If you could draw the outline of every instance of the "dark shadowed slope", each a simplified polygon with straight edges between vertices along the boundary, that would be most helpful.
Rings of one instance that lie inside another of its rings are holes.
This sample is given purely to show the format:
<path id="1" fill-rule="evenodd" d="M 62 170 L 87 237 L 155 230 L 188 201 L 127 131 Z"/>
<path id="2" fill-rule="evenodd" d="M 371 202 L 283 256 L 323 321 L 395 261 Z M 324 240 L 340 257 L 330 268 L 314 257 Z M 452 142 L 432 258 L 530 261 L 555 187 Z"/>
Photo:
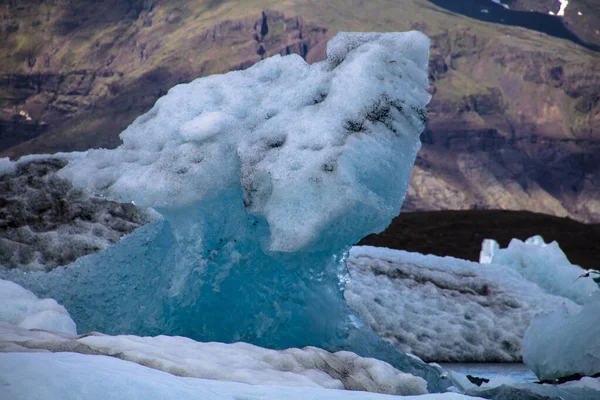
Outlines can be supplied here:
<path id="1" fill-rule="evenodd" d="M 491 238 L 497 240 L 501 247 L 506 247 L 512 238 L 524 240 L 535 235 L 541 235 L 546 242 L 557 241 L 571 262 L 587 269 L 600 267 L 600 224 L 590 225 L 577 222 L 567 218 L 562 218 L 522 211 L 475 210 L 477 211 L 447 211 L 404 213 L 397 217 L 382 234 L 366 236 L 359 244 L 385 247 L 441 256 L 451 256 L 478 262 L 482 239 Z"/>

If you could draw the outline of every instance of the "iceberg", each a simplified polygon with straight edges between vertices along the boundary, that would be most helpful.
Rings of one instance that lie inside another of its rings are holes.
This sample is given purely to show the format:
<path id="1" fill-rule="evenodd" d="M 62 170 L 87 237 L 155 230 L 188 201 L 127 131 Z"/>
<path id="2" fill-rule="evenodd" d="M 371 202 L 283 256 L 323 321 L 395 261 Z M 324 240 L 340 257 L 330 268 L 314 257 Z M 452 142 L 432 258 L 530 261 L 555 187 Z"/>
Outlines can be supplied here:
<path id="1" fill-rule="evenodd" d="M 524 279 L 515 271 L 508 267 L 496 264 L 481 264 L 451 257 L 441 257 L 390 249 L 365 246 L 356 246 L 351 249 L 347 262 L 350 278 L 344 294 L 350 306 L 362 316 L 374 330 L 400 350 L 417 355 L 426 361 L 451 362 L 521 362 L 522 339 L 532 319 L 538 314 L 555 309 L 566 309 L 572 312 L 580 311 L 580 306 L 566 298 L 547 294 L 535 284 Z"/>
<path id="2" fill-rule="evenodd" d="M 518 239 L 512 239 L 506 249 L 498 249 L 492 252 L 492 263 L 508 266 L 519 273 L 524 278 L 535 283 L 547 293 L 568 298 L 580 305 L 590 299 L 591 295 L 599 290 L 597 284 L 591 279 L 578 279 L 585 271 L 579 266 L 571 264 L 557 242 L 546 244 L 540 235 L 529 238 L 524 242 Z M 491 245 L 484 240 L 482 252 L 487 252 Z"/>
<path id="3" fill-rule="evenodd" d="M 115 150 L 91 150 L 62 169 L 59 174 L 78 186 L 111 200 L 155 208 L 164 218 L 142 227 L 109 248 L 47 273 L 2 271 L 0 275 L 23 285 L 38 295 L 53 298 L 66 307 L 81 331 L 100 331 L 108 334 L 179 335 L 203 341 L 244 342 L 275 349 L 312 345 L 333 351 L 346 350 L 387 361 L 399 369 L 427 379 L 429 391 L 442 390 L 450 383 L 441 380 L 439 371 L 399 352 L 379 338 L 359 316 L 350 310 L 343 297 L 346 250 L 365 235 L 383 230 L 400 211 L 426 119 L 427 90 L 428 38 L 419 32 L 402 33 L 340 33 L 328 43 L 326 61 L 310 65 L 297 55 L 271 57 L 244 71 L 206 77 L 172 88 L 149 112 L 139 118 L 121 134 L 123 144 Z"/>
<path id="4" fill-rule="evenodd" d="M 582 308 L 579 312 L 573 313 L 563 309 L 555 312 L 539 316 L 534 319 L 527 330 L 523 342 L 523 359 L 526 365 L 542 380 L 553 380 L 559 378 L 571 377 L 576 375 L 583 376 L 593 376 L 600 373 L 600 292 L 596 292 Z"/>
<path id="5" fill-rule="evenodd" d="M 0 316 L 0 321 L 14 325 L 26 329 L 39 329 L 48 330 L 70 334 L 76 334 L 76 325 L 65 308 L 52 299 L 40 299 L 31 292 L 12 282 L 0 279 Z"/>

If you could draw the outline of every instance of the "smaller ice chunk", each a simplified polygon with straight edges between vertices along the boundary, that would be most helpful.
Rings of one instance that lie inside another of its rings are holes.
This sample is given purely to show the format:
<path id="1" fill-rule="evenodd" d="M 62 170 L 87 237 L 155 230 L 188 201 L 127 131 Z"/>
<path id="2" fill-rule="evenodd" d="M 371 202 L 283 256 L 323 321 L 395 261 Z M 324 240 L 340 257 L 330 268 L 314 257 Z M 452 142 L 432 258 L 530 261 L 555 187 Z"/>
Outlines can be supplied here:
<path id="1" fill-rule="evenodd" d="M 32 329 L 41 329 L 72 334 L 76 334 L 76 325 L 65 308 L 52 299 L 43 299 L 41 300 L 30 291 L 25 289 L 13 282 L 0 279 L 0 322 L 6 322 L 23 328 Z"/>
<path id="2" fill-rule="evenodd" d="M 482 243 L 482 248 L 480 254 L 479 263 L 484 264 L 491 264 L 494 254 L 500 249 L 499 245 L 497 241 L 493 239 L 484 239 Z"/>
<path id="3" fill-rule="evenodd" d="M 513 269 L 526 279 L 535 283 L 547 293 L 568 298 L 579 304 L 583 304 L 591 294 L 598 291 L 598 287 L 592 279 L 577 279 L 584 271 L 581 267 L 571 264 L 556 242 L 546 244 L 541 236 L 534 236 L 523 242 L 518 239 L 512 239 L 507 248 L 496 251 L 492 258 L 493 263 L 507 266 Z"/>
<path id="4" fill-rule="evenodd" d="M 576 374 L 592 376 L 600 372 L 600 292 L 596 292 L 590 301 L 584 305 L 580 312 L 573 314 L 563 310 L 534 318 L 525 334 L 522 353 L 524 362 L 529 366 L 540 379 L 547 380 L 570 376 Z"/>

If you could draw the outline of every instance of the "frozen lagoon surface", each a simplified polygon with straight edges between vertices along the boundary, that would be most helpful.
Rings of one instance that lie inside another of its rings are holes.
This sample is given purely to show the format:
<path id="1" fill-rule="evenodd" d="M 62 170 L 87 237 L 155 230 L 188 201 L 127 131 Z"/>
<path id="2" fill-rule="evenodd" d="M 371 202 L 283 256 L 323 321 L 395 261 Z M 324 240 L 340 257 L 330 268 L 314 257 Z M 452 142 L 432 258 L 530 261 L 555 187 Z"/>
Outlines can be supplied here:
<path id="1" fill-rule="evenodd" d="M 112 247 L 48 273 L 2 273 L 42 297 L 51 297 L 66 307 L 82 332 L 95 330 L 110 334 L 180 335 L 204 341 L 246 342 L 277 349 L 311 345 L 334 351 L 343 349 L 388 361 L 397 368 L 426 378 L 430 390 L 443 390 L 449 383 L 440 378 L 439 371 L 398 351 L 382 340 L 344 301 L 345 253 L 350 246 L 369 233 L 382 231 L 400 211 L 425 120 L 425 106 L 429 101 L 427 72 L 429 39 L 419 32 L 384 34 L 339 34 L 328 43 L 327 60 L 309 66 L 300 56 L 271 57 L 248 69 L 200 79 L 175 87 L 120 135 L 124 144 L 115 150 L 92 150 L 69 164 L 60 174 L 79 186 L 110 199 L 155 208 L 165 218 L 141 228 Z"/>

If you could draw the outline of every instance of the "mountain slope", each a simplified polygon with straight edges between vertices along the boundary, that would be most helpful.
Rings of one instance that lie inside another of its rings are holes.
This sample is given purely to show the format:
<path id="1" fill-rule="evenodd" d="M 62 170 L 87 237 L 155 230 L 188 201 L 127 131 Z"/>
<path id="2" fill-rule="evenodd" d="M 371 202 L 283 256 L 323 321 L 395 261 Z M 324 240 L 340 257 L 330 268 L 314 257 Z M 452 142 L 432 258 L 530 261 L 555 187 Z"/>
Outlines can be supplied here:
<path id="1" fill-rule="evenodd" d="M 105 2 L 79 1 L 76 6 L 64 2 L 27 0 L 0 5 L 2 43 L 0 53 L 4 62 L 0 68 L 0 155 L 17 157 L 26 153 L 83 150 L 92 147 L 113 147 L 119 145 L 118 133 L 174 85 L 200 76 L 248 67 L 263 58 L 275 54 L 299 53 L 309 61 L 324 59 L 326 41 L 338 31 L 387 31 L 422 30 L 432 38 L 430 77 L 433 95 L 427 127 L 405 206 L 407 210 L 491 208 L 526 209 L 588 221 L 600 220 L 600 55 L 564 40 L 521 28 L 478 21 L 442 9 L 425 0 L 394 2 L 389 0 L 277 1 L 172 1 L 112 0 Z"/>

